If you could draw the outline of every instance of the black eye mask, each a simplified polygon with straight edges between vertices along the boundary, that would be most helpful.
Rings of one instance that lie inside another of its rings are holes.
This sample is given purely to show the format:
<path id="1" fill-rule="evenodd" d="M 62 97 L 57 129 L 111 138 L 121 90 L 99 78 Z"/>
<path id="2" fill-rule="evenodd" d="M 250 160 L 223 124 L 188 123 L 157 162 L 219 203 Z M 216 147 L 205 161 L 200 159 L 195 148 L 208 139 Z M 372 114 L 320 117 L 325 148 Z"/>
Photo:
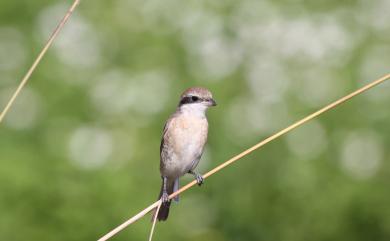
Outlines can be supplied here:
<path id="1" fill-rule="evenodd" d="M 184 104 L 199 103 L 203 101 L 203 99 L 196 96 L 186 96 L 182 98 L 179 105 L 180 106 Z"/>

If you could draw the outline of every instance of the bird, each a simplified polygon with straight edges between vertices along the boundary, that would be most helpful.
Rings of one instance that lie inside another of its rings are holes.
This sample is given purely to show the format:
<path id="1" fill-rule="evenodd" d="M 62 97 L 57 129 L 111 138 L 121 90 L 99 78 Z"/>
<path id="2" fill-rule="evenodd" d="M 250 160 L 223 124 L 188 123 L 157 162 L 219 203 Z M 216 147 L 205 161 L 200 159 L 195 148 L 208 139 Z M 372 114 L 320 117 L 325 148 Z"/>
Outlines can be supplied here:
<path id="1" fill-rule="evenodd" d="M 202 176 L 198 173 L 195 170 L 202 156 L 208 135 L 208 122 L 206 114 L 208 108 L 218 105 L 213 98 L 212 94 L 208 89 L 201 87 L 191 87 L 184 91 L 180 97 L 180 101 L 176 110 L 169 118 L 164 125 L 162 138 L 160 148 L 160 171 L 162 182 L 160 193 L 158 199 L 162 201 L 159 212 L 154 211 L 153 220 L 157 214 L 157 221 L 163 221 L 167 220 L 171 203 L 168 196 L 179 189 L 179 178 L 188 173 L 193 175 L 198 185 L 201 186 L 204 180 Z M 179 197 L 177 196 L 173 199 L 178 203 Z"/>

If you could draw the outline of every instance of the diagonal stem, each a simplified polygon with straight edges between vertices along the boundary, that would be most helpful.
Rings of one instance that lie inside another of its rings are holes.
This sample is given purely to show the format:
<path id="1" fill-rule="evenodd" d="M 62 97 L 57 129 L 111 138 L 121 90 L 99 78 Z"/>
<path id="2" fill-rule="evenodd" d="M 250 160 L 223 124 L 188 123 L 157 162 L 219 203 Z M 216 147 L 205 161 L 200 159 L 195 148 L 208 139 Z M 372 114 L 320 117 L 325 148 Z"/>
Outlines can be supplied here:
<path id="1" fill-rule="evenodd" d="M 50 47 L 59 33 L 62 29 L 77 6 L 79 4 L 80 0 L 75 0 L 63 18 L 60 22 L 55 29 L 47 42 L 44 47 L 39 54 L 26 74 L 23 78 L 21 82 L 16 90 L 8 102 L 3 110 L 0 115 L 0 124 L 6 115 L 13 104 L 15 100 L 20 93 L 23 88 L 42 59 L 47 51 Z"/>
<path id="2" fill-rule="evenodd" d="M 347 95 L 337 100 L 315 112 L 276 133 L 255 145 L 241 153 L 221 164 L 203 175 L 204 178 L 207 178 L 224 168 L 256 150 L 270 142 L 289 132 L 298 127 L 322 114 L 334 108 L 348 100 L 376 86 L 390 78 L 390 74 L 388 74 L 370 83 Z M 99 241 L 103 241 L 107 240 L 118 233 L 125 228 L 139 219 L 158 206 L 160 201 L 157 201 L 113 230 L 98 240 Z M 171 194 L 169 197 L 171 199 L 195 185 L 198 183 L 194 180 L 181 188 L 177 191 Z"/>
<path id="3" fill-rule="evenodd" d="M 156 223 L 158 214 L 162 204 L 162 202 L 160 201 L 157 207 L 156 214 L 153 219 L 153 222 L 149 237 L 149 241 L 152 241 L 153 236 Z"/>

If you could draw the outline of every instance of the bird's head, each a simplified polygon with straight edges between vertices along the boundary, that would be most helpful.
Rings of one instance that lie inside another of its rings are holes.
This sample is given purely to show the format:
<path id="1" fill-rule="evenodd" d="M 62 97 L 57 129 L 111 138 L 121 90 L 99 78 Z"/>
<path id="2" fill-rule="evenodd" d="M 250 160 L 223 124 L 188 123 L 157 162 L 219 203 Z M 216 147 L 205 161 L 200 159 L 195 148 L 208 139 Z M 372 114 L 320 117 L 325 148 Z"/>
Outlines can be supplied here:
<path id="1" fill-rule="evenodd" d="M 212 94 L 208 89 L 201 87 L 192 87 L 183 92 L 183 93 L 180 100 L 179 107 L 180 109 L 185 111 L 200 112 L 204 112 L 210 107 L 215 106 L 217 105 L 215 100 L 213 99 Z"/>

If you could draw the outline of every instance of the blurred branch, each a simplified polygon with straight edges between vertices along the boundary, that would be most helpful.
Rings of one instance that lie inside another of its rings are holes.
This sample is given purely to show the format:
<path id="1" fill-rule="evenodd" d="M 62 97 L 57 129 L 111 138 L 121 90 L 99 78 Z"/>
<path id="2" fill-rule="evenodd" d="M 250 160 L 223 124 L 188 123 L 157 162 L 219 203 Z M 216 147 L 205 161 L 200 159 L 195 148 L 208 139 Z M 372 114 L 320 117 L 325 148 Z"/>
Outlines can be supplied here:
<path id="1" fill-rule="evenodd" d="M 16 90 L 9 101 L 8 102 L 3 110 L 0 115 L 0 124 L 9 110 L 22 89 L 24 87 L 34 71 L 44 56 L 47 51 L 50 47 L 59 33 L 62 29 L 77 6 L 79 4 L 80 0 L 75 0 L 63 18 L 54 30 L 52 34 L 46 44 L 37 57 L 28 71 L 24 77 Z"/>
<path id="2" fill-rule="evenodd" d="M 326 112 L 332 109 L 346 101 L 354 97 L 387 80 L 390 78 L 390 74 L 388 74 L 372 82 L 349 94 L 328 105 L 306 117 L 296 122 L 284 129 L 269 137 L 248 149 L 223 163 L 216 167 L 202 176 L 206 178 L 218 172 L 222 169 L 258 149 L 268 143 L 287 133 L 309 121 Z M 160 205 L 161 201 L 159 200 L 146 208 L 142 211 L 114 229 L 98 240 L 99 241 L 103 241 L 107 240 L 112 237 L 131 224 L 135 222 L 141 218 L 149 212 L 154 209 Z M 169 197 L 171 199 L 195 185 L 196 181 L 194 180 L 181 188 L 181 189 L 171 194 Z"/>

